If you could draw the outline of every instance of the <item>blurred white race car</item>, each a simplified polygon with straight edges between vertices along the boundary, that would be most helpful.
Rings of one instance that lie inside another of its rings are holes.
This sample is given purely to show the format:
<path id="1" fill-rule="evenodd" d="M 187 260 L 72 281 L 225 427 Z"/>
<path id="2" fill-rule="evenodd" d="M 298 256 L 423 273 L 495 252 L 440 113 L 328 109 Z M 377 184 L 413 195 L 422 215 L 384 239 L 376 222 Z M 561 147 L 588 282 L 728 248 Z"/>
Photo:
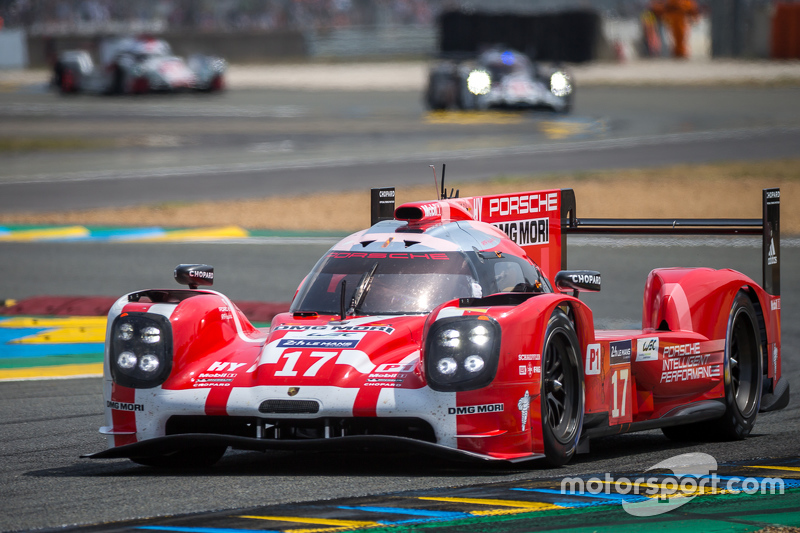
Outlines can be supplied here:
<path id="1" fill-rule="evenodd" d="M 428 109 L 439 110 L 450 108 L 471 109 L 504 108 L 541 108 L 561 112 L 570 112 L 575 86 L 570 76 L 564 69 L 533 62 L 526 55 L 514 50 L 492 48 L 482 53 L 474 60 L 465 61 L 445 60 L 434 65 L 431 69 L 425 98 Z"/>
<path id="2" fill-rule="evenodd" d="M 85 50 L 70 50 L 62 52 L 55 63 L 52 83 L 63 93 L 81 92 L 107 94 L 139 94 L 153 92 L 172 92 L 184 90 L 218 91 L 224 89 L 224 74 L 227 65 L 224 59 L 211 56 L 195 55 L 186 60 L 174 55 L 168 43 L 163 40 L 151 38 L 125 38 L 108 39 L 100 43 L 98 53 L 99 65 L 95 65 L 89 52 Z"/>

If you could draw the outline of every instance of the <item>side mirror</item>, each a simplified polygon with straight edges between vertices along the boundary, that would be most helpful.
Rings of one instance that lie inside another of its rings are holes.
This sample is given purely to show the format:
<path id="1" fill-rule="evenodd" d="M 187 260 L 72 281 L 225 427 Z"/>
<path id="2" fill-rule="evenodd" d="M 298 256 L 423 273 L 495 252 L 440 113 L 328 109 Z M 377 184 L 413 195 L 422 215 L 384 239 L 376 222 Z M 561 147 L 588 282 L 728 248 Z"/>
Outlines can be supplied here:
<path id="1" fill-rule="evenodd" d="M 564 291 L 572 290 L 575 298 L 579 292 L 599 292 L 601 289 L 601 276 L 599 272 L 595 271 L 559 271 L 555 277 L 555 285 L 558 291 Z"/>
<path id="2" fill-rule="evenodd" d="M 179 284 L 188 285 L 190 289 L 196 289 L 200 286 L 213 286 L 214 270 L 213 266 L 202 264 L 181 264 L 175 267 L 174 274 L 174 278 Z"/>

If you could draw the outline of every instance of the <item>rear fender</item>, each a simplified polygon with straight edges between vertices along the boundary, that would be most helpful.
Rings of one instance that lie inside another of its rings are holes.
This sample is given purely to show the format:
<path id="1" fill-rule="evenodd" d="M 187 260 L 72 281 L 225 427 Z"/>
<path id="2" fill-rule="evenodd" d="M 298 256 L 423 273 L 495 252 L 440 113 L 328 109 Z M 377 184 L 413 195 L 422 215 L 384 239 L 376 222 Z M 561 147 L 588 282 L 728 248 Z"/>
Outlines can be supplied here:
<path id="1" fill-rule="evenodd" d="M 768 378 L 774 378 L 775 383 L 780 377 L 781 340 L 780 335 L 780 297 L 770 295 L 747 276 L 731 269 L 717 270 L 706 268 L 670 268 L 653 270 L 647 278 L 643 303 L 643 329 L 651 329 L 674 331 L 692 331 L 701 334 L 709 339 L 726 339 L 729 310 L 738 291 L 745 290 L 753 303 L 760 323 L 765 370 Z"/>

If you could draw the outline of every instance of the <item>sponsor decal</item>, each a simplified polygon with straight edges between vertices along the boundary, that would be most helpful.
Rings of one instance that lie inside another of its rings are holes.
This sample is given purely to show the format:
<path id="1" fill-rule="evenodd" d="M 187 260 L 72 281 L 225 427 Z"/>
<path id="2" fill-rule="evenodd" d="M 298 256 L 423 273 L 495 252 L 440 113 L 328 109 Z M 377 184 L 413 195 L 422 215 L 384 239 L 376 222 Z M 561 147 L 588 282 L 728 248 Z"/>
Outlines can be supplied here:
<path id="1" fill-rule="evenodd" d="M 524 431 L 526 428 L 528 417 L 530 405 L 530 394 L 528 390 L 526 390 L 524 396 L 518 401 L 517 406 L 521 414 L 521 431 Z"/>
<path id="2" fill-rule="evenodd" d="M 209 272 L 190 270 L 188 273 L 190 277 L 193 277 L 213 280 L 214 276 L 214 272 Z"/>
<path id="3" fill-rule="evenodd" d="M 366 334 L 365 332 L 323 331 L 313 331 L 297 332 L 290 331 L 276 344 L 279 347 L 329 349 L 348 349 L 356 347 Z"/>
<path id="4" fill-rule="evenodd" d="M 601 370 L 601 344 L 589 344 L 587 347 L 585 369 L 585 375 L 599 375 Z"/>
<path id="5" fill-rule="evenodd" d="M 401 387 L 406 375 L 402 374 L 403 375 L 370 375 L 364 385 L 368 386 L 397 387 Z"/>
<path id="6" fill-rule="evenodd" d="M 658 360 L 659 342 L 659 338 L 656 337 L 649 338 L 637 339 L 637 353 L 636 362 Z"/>
<path id="7" fill-rule="evenodd" d="M 534 365 L 530 362 L 526 365 L 519 365 L 519 375 L 524 376 L 530 378 L 535 374 L 541 374 L 541 365 Z"/>
<path id="8" fill-rule="evenodd" d="M 394 328 L 387 326 L 359 326 L 337 325 L 320 325 L 314 326 L 292 325 L 280 325 L 275 328 L 276 331 L 304 331 L 327 332 L 381 332 L 389 334 L 394 333 Z"/>
<path id="9" fill-rule="evenodd" d="M 238 375 L 235 373 L 202 373 L 197 376 L 197 379 L 232 379 Z"/>
<path id="10" fill-rule="evenodd" d="M 781 301 L 780 297 L 776 299 L 773 299 L 770 303 L 770 310 L 772 311 L 776 311 L 781 309 Z"/>
<path id="11" fill-rule="evenodd" d="M 233 379 L 231 378 L 215 377 L 211 377 L 205 378 L 198 377 L 194 382 L 194 387 L 215 386 L 226 386 L 231 383 L 232 383 Z"/>
<path id="12" fill-rule="evenodd" d="M 777 345 L 773 345 L 772 355 L 773 369 L 773 376 L 776 372 L 777 374 L 778 364 L 778 350 Z"/>
<path id="13" fill-rule="evenodd" d="M 513 195 L 489 199 L 489 217 L 495 216 L 522 215 L 532 213 L 536 213 L 554 211 L 558 209 L 558 192 L 552 192 L 547 194 L 537 193 L 522 195 Z"/>
<path id="14" fill-rule="evenodd" d="M 626 340 L 622 341 L 618 341 L 609 343 L 610 349 L 610 364 L 621 364 L 630 363 L 631 359 L 632 345 L 632 340 Z"/>
<path id="15" fill-rule="evenodd" d="M 504 412 L 504 403 L 495 403 L 493 404 L 489 404 L 465 406 L 453 407 L 448 408 L 448 415 L 454 415 L 479 414 L 483 413 Z"/>
<path id="16" fill-rule="evenodd" d="M 410 363 L 396 363 L 382 364 L 375 368 L 374 373 L 408 373 L 413 371 L 417 364 L 418 360 Z"/>
<path id="17" fill-rule="evenodd" d="M 365 384 L 367 386 L 375 386 L 400 387 L 410 372 L 413 372 L 418 360 L 410 363 L 393 363 L 379 365 L 373 372 L 369 374 Z"/>
<path id="18" fill-rule="evenodd" d="M 532 378 L 533 374 L 541 374 L 541 368 L 540 364 L 541 358 L 541 354 L 518 354 L 518 361 L 528 361 L 527 365 L 519 365 L 518 370 L 520 376 L 527 376 L 528 378 Z"/>
<path id="19" fill-rule="evenodd" d="M 492 224 L 494 226 L 508 235 L 511 240 L 520 246 L 525 246 L 549 243 L 549 219 L 545 218 L 534 219 L 506 222 Z"/>
<path id="20" fill-rule="evenodd" d="M 223 362 L 216 362 L 207 368 L 207 372 L 234 372 L 238 369 L 247 363 Z"/>
<path id="21" fill-rule="evenodd" d="M 395 191 L 396 190 L 393 189 L 389 190 L 380 190 L 379 193 L 379 197 L 382 198 L 395 198 Z"/>
<path id="22" fill-rule="evenodd" d="M 781 191 L 778 190 L 774 191 L 768 191 L 766 194 L 766 198 L 769 199 L 780 199 L 780 192 Z"/>
<path id="23" fill-rule="evenodd" d="M 226 320 L 233 319 L 233 315 L 230 308 L 227 306 L 219 306 L 218 309 L 220 313 L 220 318 L 224 320 Z"/>
<path id="24" fill-rule="evenodd" d="M 679 345 L 669 346 L 664 347 L 663 352 L 664 357 L 675 357 L 689 355 L 698 355 L 700 352 L 700 343 L 698 342 L 696 343 Z"/>
<path id="25" fill-rule="evenodd" d="M 426 217 L 439 217 L 442 213 L 440 204 L 436 203 L 430 204 L 424 204 L 420 206 L 421 210 L 424 212 Z"/>
<path id="26" fill-rule="evenodd" d="M 573 283 L 591 284 L 600 285 L 601 283 L 601 275 L 577 274 L 570 274 L 569 277 Z"/>
<path id="27" fill-rule="evenodd" d="M 770 245 L 767 260 L 767 265 L 775 265 L 778 261 L 774 241 L 774 237 L 770 239 Z"/>
<path id="28" fill-rule="evenodd" d="M 722 365 L 718 363 L 708 363 L 711 358 L 711 354 L 699 354 L 695 355 L 685 354 L 675 354 L 664 360 L 661 370 L 661 383 L 676 383 L 682 381 L 692 381 L 696 379 L 706 379 L 717 378 L 722 375 Z M 700 343 L 688 344 L 674 348 L 684 348 L 688 347 L 692 351 L 700 349 Z"/>
<path id="29" fill-rule="evenodd" d="M 129 403 L 112 401 L 106 401 L 106 407 L 114 410 L 127 411 L 144 411 L 144 404 Z"/>
<path id="30" fill-rule="evenodd" d="M 335 251 L 329 253 L 328 257 L 339 259 L 357 258 L 378 259 L 412 259 L 417 260 L 421 259 L 432 260 L 451 260 L 445 252 L 431 253 L 394 252 L 355 252 Z"/>

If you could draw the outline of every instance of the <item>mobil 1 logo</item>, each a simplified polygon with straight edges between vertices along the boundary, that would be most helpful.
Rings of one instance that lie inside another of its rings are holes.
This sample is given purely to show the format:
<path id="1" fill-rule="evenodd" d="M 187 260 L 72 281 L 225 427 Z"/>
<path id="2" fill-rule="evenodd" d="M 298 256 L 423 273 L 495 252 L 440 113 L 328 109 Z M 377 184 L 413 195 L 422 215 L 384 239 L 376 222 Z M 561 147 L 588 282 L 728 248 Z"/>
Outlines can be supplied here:
<path id="1" fill-rule="evenodd" d="M 632 344 L 631 340 L 625 340 L 623 341 L 611 342 L 609 346 L 610 350 L 610 364 L 620 364 L 631 363 Z"/>

